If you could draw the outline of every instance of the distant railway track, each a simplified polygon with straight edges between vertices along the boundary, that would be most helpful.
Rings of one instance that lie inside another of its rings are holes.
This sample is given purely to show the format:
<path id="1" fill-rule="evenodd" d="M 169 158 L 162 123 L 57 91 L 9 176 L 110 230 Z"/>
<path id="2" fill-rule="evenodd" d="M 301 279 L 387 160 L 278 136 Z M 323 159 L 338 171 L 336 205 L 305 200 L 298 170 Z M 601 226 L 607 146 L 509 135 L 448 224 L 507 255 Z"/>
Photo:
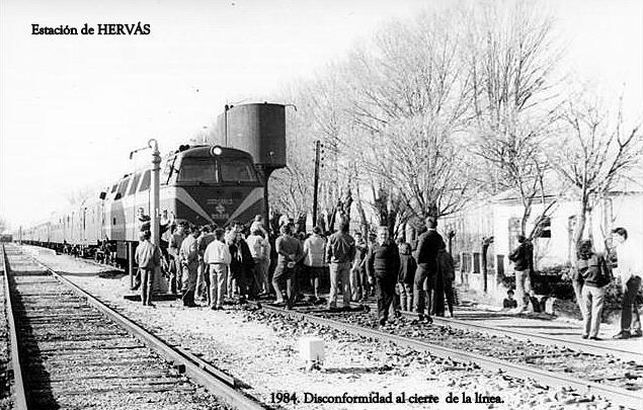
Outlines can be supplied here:
<path id="1" fill-rule="evenodd" d="M 463 341 L 464 330 L 439 326 L 413 325 L 405 324 L 386 330 L 379 330 L 375 328 L 377 321 L 367 313 L 352 312 L 348 313 L 330 313 L 320 310 L 309 312 L 283 309 L 265 304 L 261 306 L 267 311 L 362 336 L 405 346 L 463 363 L 473 363 L 481 368 L 494 372 L 499 371 L 516 378 L 535 380 L 539 385 L 561 388 L 570 388 L 588 397 L 596 396 L 604 398 L 615 404 L 631 408 L 639 408 L 643 402 L 643 366 L 632 363 L 625 364 L 630 370 L 621 372 L 621 367 L 615 359 L 544 345 L 538 345 L 522 341 L 506 342 L 499 336 L 479 337 Z M 567 365 L 569 360 L 587 363 L 587 373 L 581 374 Z M 609 371 L 616 366 L 617 373 Z M 501 347 L 503 351 L 495 351 Z M 599 367 L 607 365 L 607 369 Z"/>
<path id="2" fill-rule="evenodd" d="M 204 408 L 260 409 L 265 407 L 239 389 L 239 381 L 215 368 L 192 354 L 171 346 L 45 266 L 20 252 L 16 247 L 2 247 L 4 269 L 6 275 L 5 286 L 14 378 L 16 408 L 20 410 L 45 408 L 98 406 L 105 408 Z M 195 383 L 204 386 L 216 399 L 204 392 L 199 392 Z"/>

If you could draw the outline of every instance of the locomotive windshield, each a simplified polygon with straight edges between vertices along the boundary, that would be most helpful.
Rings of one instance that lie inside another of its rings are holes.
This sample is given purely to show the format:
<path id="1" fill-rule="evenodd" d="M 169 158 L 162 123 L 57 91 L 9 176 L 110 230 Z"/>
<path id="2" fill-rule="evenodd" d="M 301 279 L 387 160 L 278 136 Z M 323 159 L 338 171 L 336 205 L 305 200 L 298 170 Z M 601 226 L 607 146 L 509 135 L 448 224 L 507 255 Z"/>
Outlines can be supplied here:
<path id="1" fill-rule="evenodd" d="M 220 165 L 222 182 L 255 182 L 256 180 L 255 174 L 251 162 L 246 159 L 219 158 L 218 161 Z"/>
<path id="2" fill-rule="evenodd" d="M 190 182 L 213 183 L 219 182 L 218 173 L 215 161 L 210 158 L 195 158 L 192 157 L 188 158 L 184 158 L 181 164 L 178 174 L 177 182 Z"/>
<path id="3" fill-rule="evenodd" d="M 209 184 L 227 182 L 256 182 L 257 180 L 255 172 L 251 162 L 247 159 L 243 158 L 219 158 L 215 159 L 211 158 L 187 157 L 182 160 L 178 173 L 177 182 L 182 183 L 202 183 Z"/>

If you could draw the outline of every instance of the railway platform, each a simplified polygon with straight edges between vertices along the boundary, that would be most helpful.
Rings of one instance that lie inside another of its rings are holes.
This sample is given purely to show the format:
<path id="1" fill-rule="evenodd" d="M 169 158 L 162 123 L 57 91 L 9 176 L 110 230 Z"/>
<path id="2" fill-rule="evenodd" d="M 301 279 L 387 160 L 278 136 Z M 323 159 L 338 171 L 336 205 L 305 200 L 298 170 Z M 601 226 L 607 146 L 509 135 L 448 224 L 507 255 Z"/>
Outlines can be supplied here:
<path id="1" fill-rule="evenodd" d="M 464 300 L 460 305 L 455 307 L 454 318 L 438 318 L 441 320 L 451 323 L 463 322 L 483 328 L 490 328 L 539 336 L 554 338 L 576 344 L 581 343 L 585 345 L 596 346 L 614 351 L 614 356 L 628 360 L 633 357 L 626 352 L 632 353 L 643 358 L 643 338 L 640 337 L 620 340 L 611 338 L 620 331 L 618 324 L 601 324 L 599 335 L 600 340 L 581 339 L 584 324 L 579 320 L 540 313 L 525 313 L 515 314 L 505 309 L 501 310 L 491 306 L 483 305 L 470 301 Z"/>

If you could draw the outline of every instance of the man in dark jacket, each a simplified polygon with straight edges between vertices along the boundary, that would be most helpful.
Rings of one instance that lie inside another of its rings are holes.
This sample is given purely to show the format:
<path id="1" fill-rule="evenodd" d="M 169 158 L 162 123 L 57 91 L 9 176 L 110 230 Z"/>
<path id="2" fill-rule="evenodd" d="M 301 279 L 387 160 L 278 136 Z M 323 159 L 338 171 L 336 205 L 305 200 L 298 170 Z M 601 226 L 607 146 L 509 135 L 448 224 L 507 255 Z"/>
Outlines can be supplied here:
<path id="1" fill-rule="evenodd" d="M 337 232 L 330 236 L 326 249 L 326 261 L 329 265 L 330 271 L 330 282 L 329 309 L 335 308 L 339 284 L 341 279 L 342 286 L 343 308 L 350 308 L 351 289 L 350 286 L 350 268 L 356 254 L 356 246 L 355 241 L 348 233 L 349 227 L 347 222 L 342 221 Z"/>
<path id="2" fill-rule="evenodd" d="M 135 260 L 141 272 L 141 299 L 143 305 L 152 306 L 152 291 L 155 269 L 160 266 L 161 255 L 158 247 L 150 242 L 151 235 L 149 231 L 140 232 L 140 242 L 136 249 Z"/>
<path id="3" fill-rule="evenodd" d="M 598 336 L 605 294 L 605 290 L 611 279 L 611 273 L 603 255 L 594 253 L 591 240 L 585 240 L 580 243 L 577 253 L 577 267 L 578 271 L 582 276 L 584 283 L 582 291 L 583 301 L 585 305 L 585 309 L 583 313 L 584 326 L 583 339 L 601 340 Z"/>
<path id="4" fill-rule="evenodd" d="M 518 305 L 515 311 L 517 312 L 521 312 L 525 310 L 527 306 L 525 299 L 526 299 L 526 294 L 531 294 L 531 289 L 530 272 L 533 266 L 533 245 L 522 235 L 518 235 L 517 239 L 519 243 L 518 247 L 509 255 L 509 260 L 514 263 L 516 290 L 516 297 Z"/>
<path id="5" fill-rule="evenodd" d="M 388 318 L 389 309 L 395 296 L 395 287 L 400 267 L 400 259 L 398 247 L 389 237 L 388 228 L 384 226 L 378 227 L 378 234 L 377 241 L 371 249 L 368 256 L 369 262 L 366 266 L 372 266 L 372 270 L 369 274 L 375 283 L 379 322 L 381 326 L 385 325 Z"/>
<path id="6" fill-rule="evenodd" d="M 275 269 L 272 283 L 277 295 L 277 299 L 276 303 L 284 303 L 283 290 L 284 283 L 286 288 L 286 307 L 291 308 L 295 300 L 295 293 L 293 283 L 295 279 L 295 266 L 304 256 L 303 249 L 300 241 L 292 236 L 291 228 L 287 224 L 281 226 L 280 231 L 281 235 L 276 239 L 275 246 L 278 256 L 276 269 Z"/>
<path id="7" fill-rule="evenodd" d="M 430 216 L 425 219 L 427 231 L 420 235 L 416 252 L 416 259 L 418 267 L 414 279 L 414 301 L 419 320 L 424 320 L 424 312 L 426 308 L 426 317 L 427 321 L 432 322 L 430 315 L 431 303 L 431 297 L 435 284 L 437 273 L 437 255 L 439 250 L 444 244 L 442 237 L 437 231 L 437 218 Z"/>
<path id="8" fill-rule="evenodd" d="M 234 236 L 232 241 L 229 245 L 229 249 L 231 256 L 230 271 L 234 282 L 239 290 L 239 302 L 245 302 L 246 297 L 255 298 L 255 295 L 250 288 L 248 279 L 254 268 L 254 261 L 247 244 L 240 229 L 235 228 Z"/>

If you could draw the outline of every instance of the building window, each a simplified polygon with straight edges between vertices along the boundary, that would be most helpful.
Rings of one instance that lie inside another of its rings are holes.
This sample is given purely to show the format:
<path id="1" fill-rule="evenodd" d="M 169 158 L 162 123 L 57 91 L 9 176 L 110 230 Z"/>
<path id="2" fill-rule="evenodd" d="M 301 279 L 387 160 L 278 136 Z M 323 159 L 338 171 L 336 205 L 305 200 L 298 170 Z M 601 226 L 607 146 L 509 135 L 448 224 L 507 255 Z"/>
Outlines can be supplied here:
<path id="1" fill-rule="evenodd" d="M 536 223 L 535 233 L 534 237 L 539 238 L 551 238 L 551 221 L 550 217 L 542 216 Z"/>

